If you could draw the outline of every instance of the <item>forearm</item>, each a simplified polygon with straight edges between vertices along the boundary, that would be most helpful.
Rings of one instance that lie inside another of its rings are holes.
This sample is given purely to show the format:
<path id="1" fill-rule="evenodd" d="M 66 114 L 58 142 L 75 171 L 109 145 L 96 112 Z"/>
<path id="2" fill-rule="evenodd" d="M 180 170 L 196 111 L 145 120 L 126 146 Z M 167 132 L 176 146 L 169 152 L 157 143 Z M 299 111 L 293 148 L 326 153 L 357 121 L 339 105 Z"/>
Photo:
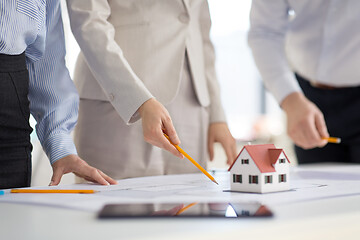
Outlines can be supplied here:
<path id="1" fill-rule="evenodd" d="M 68 0 L 67 4 L 73 33 L 94 76 L 107 95 L 109 100 L 117 111 L 122 119 L 127 123 L 138 120 L 134 115 L 139 107 L 146 101 L 153 97 L 143 83 L 137 76 L 127 61 L 120 46 L 115 40 L 115 28 L 108 20 L 111 10 L 107 0 L 94 0 L 84 1 Z"/>
<path id="2" fill-rule="evenodd" d="M 278 102 L 280 104 L 285 97 L 294 92 L 302 92 L 296 80 L 293 72 L 287 61 L 287 58 L 285 52 L 285 39 L 288 23 L 288 6 L 285 1 L 279 0 L 274 1 L 260 0 L 253 0 L 250 16 L 250 30 L 248 36 L 249 45 L 252 51 L 255 62 L 260 72 L 266 87 L 274 96 Z"/>
<path id="3" fill-rule="evenodd" d="M 30 78 L 29 91 L 30 109 L 32 114 L 37 122 L 36 131 L 44 150 L 52 163 L 65 156 L 72 154 L 76 154 L 76 150 L 70 135 L 77 121 L 78 105 L 78 95 L 65 65 L 65 47 L 60 5 L 58 1 L 54 0 L 48 2 L 47 9 L 51 9 L 47 14 L 47 20 L 46 25 L 47 35 L 45 52 L 42 58 L 36 62 L 28 61 L 29 80 Z"/>

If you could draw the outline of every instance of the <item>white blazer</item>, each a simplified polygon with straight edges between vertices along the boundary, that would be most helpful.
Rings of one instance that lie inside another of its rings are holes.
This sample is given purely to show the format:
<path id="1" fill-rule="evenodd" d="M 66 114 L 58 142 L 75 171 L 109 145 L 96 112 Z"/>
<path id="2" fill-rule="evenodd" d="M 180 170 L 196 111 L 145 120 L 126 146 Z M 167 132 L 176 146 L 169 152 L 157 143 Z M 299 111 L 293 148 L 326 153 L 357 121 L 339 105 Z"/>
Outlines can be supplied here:
<path id="1" fill-rule="evenodd" d="M 165 105 L 175 97 L 178 89 L 186 50 L 188 55 L 191 72 L 197 97 L 201 105 L 210 109 L 210 122 L 222 122 L 226 120 L 221 104 L 219 86 L 216 78 L 214 62 L 215 62 L 214 50 L 209 38 L 209 33 L 211 24 L 207 1 L 203 0 L 67 0 L 67 4 L 73 33 L 79 44 L 81 51 L 77 63 L 74 80 L 81 98 L 110 101 L 121 117 L 127 124 L 138 120 L 136 110 L 149 98 L 154 97 Z"/>

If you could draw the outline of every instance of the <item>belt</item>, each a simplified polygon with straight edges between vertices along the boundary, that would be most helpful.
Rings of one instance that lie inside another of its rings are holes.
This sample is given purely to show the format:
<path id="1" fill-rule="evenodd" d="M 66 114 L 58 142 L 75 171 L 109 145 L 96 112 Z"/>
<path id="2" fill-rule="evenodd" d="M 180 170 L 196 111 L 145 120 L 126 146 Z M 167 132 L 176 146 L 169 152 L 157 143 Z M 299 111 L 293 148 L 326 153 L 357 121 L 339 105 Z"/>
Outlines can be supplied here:
<path id="1" fill-rule="evenodd" d="M 300 81 L 305 82 L 315 88 L 327 90 L 345 89 L 354 88 L 359 88 L 360 86 L 337 86 L 329 85 L 317 82 L 303 77 L 297 73 L 295 71 L 295 75 L 297 79 L 299 82 L 300 84 Z"/>
<path id="2" fill-rule="evenodd" d="M 333 86 L 320 83 L 316 82 L 310 81 L 311 86 L 315 87 L 316 88 L 328 90 L 331 90 L 343 88 L 344 87 L 337 87 Z"/>

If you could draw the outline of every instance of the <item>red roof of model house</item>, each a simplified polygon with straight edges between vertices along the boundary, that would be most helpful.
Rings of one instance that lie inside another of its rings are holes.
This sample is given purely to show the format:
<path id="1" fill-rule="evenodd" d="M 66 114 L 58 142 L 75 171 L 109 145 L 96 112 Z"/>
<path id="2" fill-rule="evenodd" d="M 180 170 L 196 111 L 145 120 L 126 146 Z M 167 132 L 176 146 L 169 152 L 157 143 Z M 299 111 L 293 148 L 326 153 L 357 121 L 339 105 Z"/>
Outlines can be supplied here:
<path id="1" fill-rule="evenodd" d="M 275 168 L 274 168 L 273 164 L 275 164 L 278 159 L 279 156 L 283 151 L 287 161 L 290 163 L 283 149 L 277 149 L 274 144 L 265 144 L 261 145 L 248 145 L 244 146 L 235 160 L 228 170 L 229 172 L 237 160 L 243 150 L 246 149 L 247 151 L 258 168 L 262 173 L 269 172 L 275 172 Z"/>
<path id="2" fill-rule="evenodd" d="M 266 206 L 262 205 L 261 205 L 257 211 L 255 212 L 254 216 L 271 216 L 272 214 L 272 213 Z"/>

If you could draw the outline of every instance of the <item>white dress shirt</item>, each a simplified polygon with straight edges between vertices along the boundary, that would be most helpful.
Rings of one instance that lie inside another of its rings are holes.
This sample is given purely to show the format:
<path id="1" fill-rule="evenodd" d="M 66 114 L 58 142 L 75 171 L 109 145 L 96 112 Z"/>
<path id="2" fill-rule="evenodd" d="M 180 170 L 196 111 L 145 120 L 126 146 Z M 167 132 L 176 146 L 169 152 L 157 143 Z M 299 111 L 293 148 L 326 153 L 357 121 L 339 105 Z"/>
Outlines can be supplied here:
<path id="1" fill-rule="evenodd" d="M 70 134 L 76 123 L 78 111 L 78 94 L 65 65 L 65 45 L 60 5 L 60 1 L 56 0 L 34 0 L 36 1 L 22 0 L 13 1 L 5 0 L 0 0 L 0 53 L 10 55 L 17 55 L 25 52 L 29 77 L 29 90 L 30 110 L 37 122 L 36 128 L 36 132 L 44 150 L 52 163 L 61 158 L 71 154 L 77 154 L 76 149 Z"/>
<path id="2" fill-rule="evenodd" d="M 266 86 L 273 94 L 279 103 L 290 93 L 301 90 L 294 76 L 294 71 L 311 81 L 338 87 L 360 86 L 360 36 L 359 32 L 360 16 L 360 1 L 356 0 L 270 0 L 253 0 L 250 16 L 251 27 L 249 33 L 248 38 L 255 60 Z"/>

